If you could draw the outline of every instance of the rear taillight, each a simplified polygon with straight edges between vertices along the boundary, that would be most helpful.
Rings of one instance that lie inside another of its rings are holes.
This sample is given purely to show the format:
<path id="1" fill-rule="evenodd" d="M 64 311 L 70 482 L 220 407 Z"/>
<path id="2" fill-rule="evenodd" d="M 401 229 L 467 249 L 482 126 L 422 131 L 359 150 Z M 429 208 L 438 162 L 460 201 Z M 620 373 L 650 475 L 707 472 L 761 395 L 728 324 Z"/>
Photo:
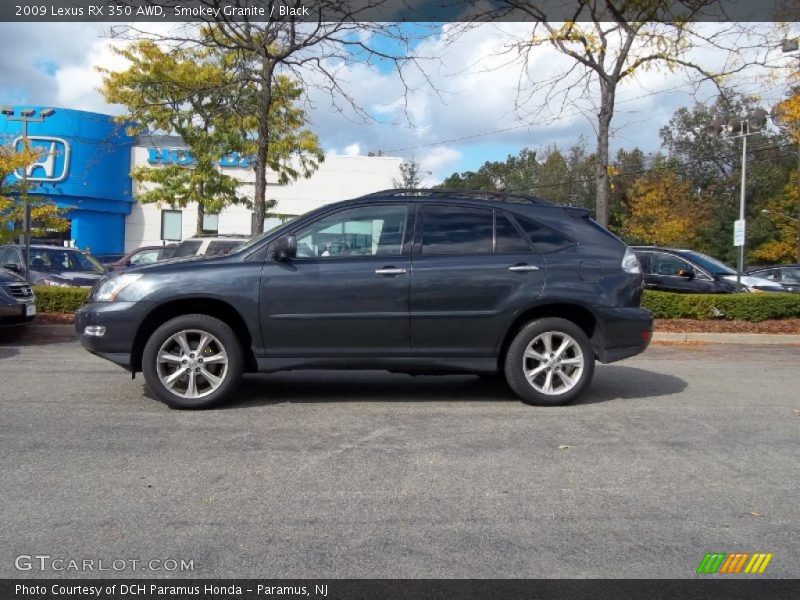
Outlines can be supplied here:
<path id="1" fill-rule="evenodd" d="M 623 270 L 627 273 L 634 274 L 641 274 L 641 268 L 638 259 L 636 255 L 631 248 L 626 248 L 622 261 L 621 266 Z"/>

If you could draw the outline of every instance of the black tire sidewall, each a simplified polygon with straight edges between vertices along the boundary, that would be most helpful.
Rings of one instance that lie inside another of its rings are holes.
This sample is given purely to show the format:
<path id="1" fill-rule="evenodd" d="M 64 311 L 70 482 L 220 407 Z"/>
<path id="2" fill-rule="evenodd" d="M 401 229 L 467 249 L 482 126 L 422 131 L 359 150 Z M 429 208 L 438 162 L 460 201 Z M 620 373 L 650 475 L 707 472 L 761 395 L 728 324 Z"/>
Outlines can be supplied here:
<path id="1" fill-rule="evenodd" d="M 142 357 L 142 370 L 147 384 L 152 393 L 172 408 L 189 409 L 211 408 L 227 400 L 235 390 L 239 383 L 243 369 L 243 353 L 240 341 L 231 328 L 224 322 L 208 315 L 192 314 L 174 318 L 166 322 L 155 330 L 146 343 Z M 180 331 L 189 329 L 202 330 L 214 335 L 224 346 L 228 359 L 228 371 L 224 382 L 217 390 L 205 397 L 194 400 L 180 397 L 169 391 L 161 382 L 157 372 L 156 358 L 161 345 L 171 336 Z"/>
<path id="2" fill-rule="evenodd" d="M 536 320 L 531 322 L 522 328 L 517 334 L 510 345 L 505 360 L 505 373 L 508 384 L 524 403 L 536 405 L 564 405 L 579 398 L 591 383 L 595 366 L 594 350 L 586 334 L 580 327 L 568 320 L 553 317 Z M 579 383 L 565 394 L 550 396 L 540 393 L 529 384 L 523 372 L 523 355 L 529 343 L 537 336 L 548 331 L 569 334 L 580 347 L 584 357 L 584 368 Z"/>

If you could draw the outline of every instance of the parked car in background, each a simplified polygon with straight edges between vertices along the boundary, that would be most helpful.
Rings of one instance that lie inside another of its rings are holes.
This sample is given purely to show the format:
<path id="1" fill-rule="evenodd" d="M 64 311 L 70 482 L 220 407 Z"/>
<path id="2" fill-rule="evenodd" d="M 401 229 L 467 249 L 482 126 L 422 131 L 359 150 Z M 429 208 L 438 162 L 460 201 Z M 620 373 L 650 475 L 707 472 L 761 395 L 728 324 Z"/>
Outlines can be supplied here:
<path id="1" fill-rule="evenodd" d="M 224 255 L 229 253 L 245 243 L 249 239 L 247 236 L 229 235 L 220 235 L 216 236 L 201 236 L 189 238 L 181 242 L 174 251 L 173 258 L 178 258 L 205 255 Z"/>
<path id="2" fill-rule="evenodd" d="M 172 258 L 178 246 L 176 243 L 164 246 L 146 246 L 138 248 L 124 255 L 115 261 L 104 263 L 104 266 L 111 271 L 116 271 L 131 267 L 140 266 Z"/>
<path id="3" fill-rule="evenodd" d="M 741 289 L 737 289 L 737 276 L 736 271 L 718 260 L 696 251 L 652 246 L 633 246 L 642 268 L 645 288 L 673 292 L 696 293 L 732 293 L 738 291 L 786 291 L 781 285 L 771 281 L 748 275 L 741 276 Z"/>
<path id="4" fill-rule="evenodd" d="M 32 321 L 36 313 L 35 298 L 31 288 L 23 278 L 14 272 L 0 268 L 0 327 L 24 325 Z"/>
<path id="5" fill-rule="evenodd" d="M 391 190 L 325 206 L 252 240 L 226 256 L 166 261 L 111 274 L 96 286 L 75 317 L 75 330 L 86 349 L 135 373 L 142 371 L 153 394 L 174 408 L 205 408 L 231 398 L 243 372 L 328 368 L 381 369 L 406 373 L 502 373 L 524 403 L 560 405 L 578 398 L 590 385 L 596 360 L 607 364 L 640 353 L 648 346 L 652 331 L 651 312 L 640 307 L 641 273 L 635 254 L 618 238 L 591 219 L 586 209 L 560 206 L 522 195 L 458 190 Z M 324 254 L 329 245 L 340 252 Z"/>
<path id="6" fill-rule="evenodd" d="M 787 291 L 796 292 L 800 292 L 800 264 L 791 264 L 787 265 L 779 265 L 768 267 L 755 268 L 748 271 L 748 275 L 762 278 L 782 285 Z"/>
<path id="7" fill-rule="evenodd" d="M 94 257 L 87 253 L 75 248 L 44 245 L 30 245 L 30 275 L 28 279 L 32 285 L 44 285 L 70 287 L 91 287 L 100 279 L 106 275 L 107 271 Z M 25 278 L 25 245 L 8 244 L 0 247 L 0 266 L 15 272 Z"/>

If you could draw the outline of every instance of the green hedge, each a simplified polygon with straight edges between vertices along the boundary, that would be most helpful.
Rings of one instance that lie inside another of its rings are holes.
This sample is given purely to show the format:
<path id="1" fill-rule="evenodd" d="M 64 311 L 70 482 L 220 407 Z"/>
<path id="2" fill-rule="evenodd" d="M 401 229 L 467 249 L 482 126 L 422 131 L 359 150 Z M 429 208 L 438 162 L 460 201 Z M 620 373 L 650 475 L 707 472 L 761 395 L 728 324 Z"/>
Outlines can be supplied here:
<path id="1" fill-rule="evenodd" d="M 651 310 L 655 318 L 684 318 L 704 320 L 711 319 L 737 320 L 755 322 L 772 319 L 800 318 L 800 294 L 792 293 L 773 293 L 701 294 L 689 294 L 671 293 L 645 290 L 642 300 L 642 306 Z"/>
<path id="2" fill-rule="evenodd" d="M 800 294 L 780 293 L 704 294 L 680 294 L 645 290 L 642 299 L 642 306 L 651 310 L 656 318 L 722 319 L 757 322 L 770 319 L 800 318 Z M 72 313 L 86 301 L 89 290 L 82 288 L 35 286 L 37 311 L 43 313 Z"/>
<path id="3" fill-rule="evenodd" d="M 44 313 L 74 313 L 86 300 L 90 291 L 88 288 L 68 287 L 40 286 L 34 286 L 36 301 L 37 312 Z"/>

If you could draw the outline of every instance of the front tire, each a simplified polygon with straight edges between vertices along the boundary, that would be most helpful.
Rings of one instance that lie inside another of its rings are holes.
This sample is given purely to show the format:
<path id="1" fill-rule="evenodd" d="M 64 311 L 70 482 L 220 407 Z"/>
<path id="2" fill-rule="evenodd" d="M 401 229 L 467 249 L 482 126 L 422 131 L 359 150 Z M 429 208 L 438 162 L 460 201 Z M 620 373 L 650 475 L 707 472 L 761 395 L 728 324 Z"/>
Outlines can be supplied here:
<path id="1" fill-rule="evenodd" d="M 220 404 L 229 398 L 238 386 L 243 370 L 244 360 L 240 341 L 231 328 L 221 320 L 202 314 L 190 314 L 171 319 L 159 327 L 150 337 L 145 346 L 142 359 L 142 370 L 149 389 L 171 408 L 190 409 L 208 408 Z"/>
<path id="2" fill-rule="evenodd" d="M 558 318 L 544 318 L 532 322 L 521 329 L 512 342 L 506 355 L 505 366 L 506 378 L 510 386 L 524 403 L 538 405 L 561 405 L 574 401 L 584 392 L 591 382 L 594 370 L 594 351 L 588 338 L 582 329 L 570 321 Z"/>

